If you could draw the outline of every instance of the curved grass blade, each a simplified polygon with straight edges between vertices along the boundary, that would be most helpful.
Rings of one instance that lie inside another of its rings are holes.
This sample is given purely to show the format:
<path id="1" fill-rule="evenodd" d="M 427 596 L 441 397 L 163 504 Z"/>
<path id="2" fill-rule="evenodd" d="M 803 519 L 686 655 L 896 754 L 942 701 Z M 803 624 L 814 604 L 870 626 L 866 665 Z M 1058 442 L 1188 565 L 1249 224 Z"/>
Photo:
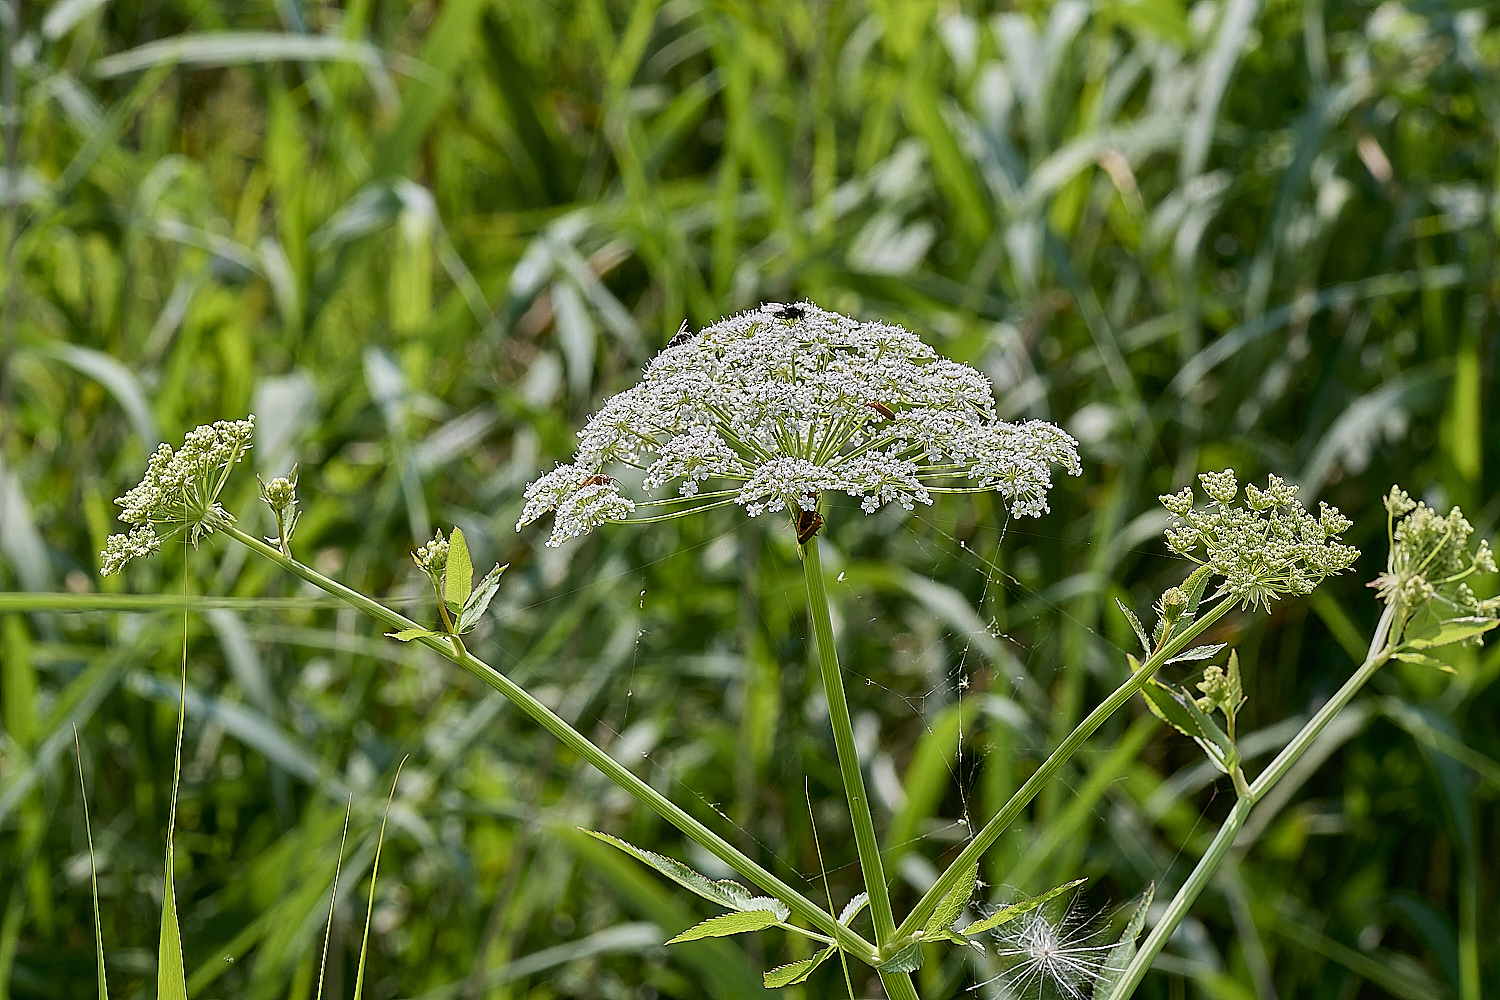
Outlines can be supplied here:
<path id="1" fill-rule="evenodd" d="M 91 884 L 93 901 L 94 933 L 96 943 L 97 983 L 99 1000 L 108 1000 L 107 981 L 102 935 L 102 929 L 98 894 L 97 869 L 92 838 L 86 787 L 81 756 L 81 749 L 76 724 L 73 728 L 80 781 L 80 789 L 83 806 L 91 870 Z"/>
<path id="2" fill-rule="evenodd" d="M 373 913 L 373 909 L 380 857 L 391 805 L 393 801 L 401 770 L 408 758 L 404 756 L 398 766 L 382 819 L 372 870 L 366 918 L 358 963 L 354 999 L 361 1000 L 368 947 L 368 939 Z"/>
<path id="3" fill-rule="evenodd" d="M 352 792 L 348 801 L 335 874 L 331 889 L 329 917 L 326 927 L 319 972 L 316 1000 L 321 1000 L 324 984 L 326 980 L 327 962 L 332 925 L 336 906 L 337 890 L 341 872 L 342 860 L 346 844 L 349 821 L 352 810 Z"/>

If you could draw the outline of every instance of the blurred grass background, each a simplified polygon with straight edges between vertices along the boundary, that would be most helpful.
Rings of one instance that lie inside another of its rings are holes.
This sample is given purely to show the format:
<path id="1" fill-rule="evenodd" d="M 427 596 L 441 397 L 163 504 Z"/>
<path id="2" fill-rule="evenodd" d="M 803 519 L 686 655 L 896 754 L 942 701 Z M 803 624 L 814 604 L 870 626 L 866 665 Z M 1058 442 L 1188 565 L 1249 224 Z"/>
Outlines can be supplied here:
<path id="1" fill-rule="evenodd" d="M 432 613 L 407 552 L 439 526 L 462 525 L 479 563 L 511 562 L 489 623 L 471 645 L 776 872 L 822 899 L 804 781 L 839 906 L 858 876 L 808 643 L 793 538 L 783 523 L 728 514 L 597 534 L 557 552 L 513 528 L 527 479 L 571 453 L 573 430 L 678 330 L 763 301 L 803 298 L 858 316 L 896 320 L 993 377 L 1005 415 L 1059 420 L 1083 442 L 1086 475 L 1058 486 L 1049 517 L 1011 526 L 989 498 L 947 498 L 909 518 L 836 508 L 827 537 L 851 691 L 902 908 L 1125 668 L 1129 631 L 1112 598 L 1144 608 L 1184 570 L 1164 555 L 1156 496 L 1207 468 L 1283 474 L 1355 517 L 1361 571 L 1302 601 L 1226 620 L 1247 671 L 1246 755 L 1269 750 L 1349 672 L 1376 615 L 1367 581 L 1384 561 L 1382 491 L 1395 480 L 1436 504 L 1461 503 L 1488 538 L 1500 516 L 1500 435 L 1495 428 L 1500 26 L 1483 0 L 1070 0 L 982 5 L 931 0 L 447 0 L 442 1 L 9 0 L 5 17 L 0 545 L 0 999 L 94 995 L 88 853 L 71 736 L 78 726 L 94 824 L 110 982 L 118 997 L 150 996 L 175 722 L 182 586 L 195 595 L 176 880 L 192 996 L 311 997 L 346 796 L 354 811 L 324 996 L 350 993 L 378 816 L 397 761 L 408 752 L 377 891 L 369 997 L 746 997 L 802 944 L 770 935 L 662 949 L 658 942 L 708 912 L 572 828 L 601 828 L 715 871 L 706 858 L 466 677 L 223 544 L 161 557 L 101 582 L 95 555 L 154 444 L 212 419 L 258 414 L 254 471 L 302 470 L 302 558 L 417 615 Z M 1253 830 L 1142 987 L 1143 998 L 1477 998 L 1500 991 L 1500 649 L 1454 652 L 1455 677 L 1393 663 Z M 1116 720 L 989 857 L 985 880 L 1030 892 L 1084 874 L 1089 909 L 1177 887 L 1230 803 L 1193 748 L 1138 708 Z M 918 977 L 926 997 L 947 997 L 993 972 L 935 951 Z M 269 530 L 247 468 L 225 497 L 252 529 Z M 789 998 L 835 996 L 842 977 L 828 965 Z"/>

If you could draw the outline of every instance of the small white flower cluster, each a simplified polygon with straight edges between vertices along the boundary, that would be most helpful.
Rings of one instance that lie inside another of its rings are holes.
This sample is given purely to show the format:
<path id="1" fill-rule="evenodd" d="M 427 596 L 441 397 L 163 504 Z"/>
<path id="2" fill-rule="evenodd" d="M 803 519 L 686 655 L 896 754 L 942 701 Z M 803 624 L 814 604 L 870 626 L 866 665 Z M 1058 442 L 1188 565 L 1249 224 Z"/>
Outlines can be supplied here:
<path id="1" fill-rule="evenodd" d="M 738 503 L 752 517 L 765 512 L 815 510 L 820 493 L 838 490 L 858 499 L 867 514 L 893 503 L 911 511 L 916 503 L 929 504 L 939 481 L 968 480 L 948 492 L 995 490 L 1010 499 L 1014 516 L 1036 516 L 1046 511 L 1053 464 L 1077 476 L 1081 471 L 1075 440 L 1053 424 L 1035 420 L 1014 424 L 997 420 L 991 384 L 978 370 L 939 356 L 915 335 L 892 324 L 856 321 L 804 302 L 794 306 L 769 305 L 722 320 L 694 336 L 680 335 L 650 363 L 639 384 L 609 399 L 579 434 L 580 444 L 574 463 L 559 467 L 530 486 L 518 528 L 555 509 L 556 518 L 550 546 L 636 512 L 636 507 L 602 471 L 613 463 L 639 469 L 649 492 L 677 483 L 677 497 L 650 503 L 679 505 L 673 516 L 721 503 Z M 701 486 L 714 481 L 730 487 L 705 494 Z"/>
<path id="2" fill-rule="evenodd" d="M 120 521 L 136 526 L 126 535 L 111 535 L 101 555 L 103 575 L 118 572 L 128 561 L 157 552 L 162 542 L 185 530 L 195 547 L 203 537 L 235 523 L 235 519 L 216 502 L 232 468 L 251 447 L 254 415 L 245 420 L 218 422 L 196 428 L 185 437 L 182 447 L 176 451 L 163 442 L 150 460 L 142 482 L 114 502 L 121 507 Z"/>
<path id="3" fill-rule="evenodd" d="M 1223 580 L 1218 593 L 1231 595 L 1244 607 L 1266 606 L 1283 595 L 1306 596 L 1323 578 L 1348 570 L 1360 553 L 1356 548 L 1339 543 L 1337 539 L 1352 523 L 1334 507 L 1320 502 L 1320 516 L 1314 517 L 1295 499 L 1299 488 L 1272 475 L 1265 490 L 1246 484 L 1244 506 L 1234 505 L 1240 489 L 1233 469 L 1198 476 L 1211 502 L 1206 509 L 1195 509 L 1192 487 L 1158 498 L 1176 519 L 1166 532 L 1167 545 L 1179 555 L 1206 566 Z"/>
<path id="4" fill-rule="evenodd" d="M 1487 540 L 1481 540 L 1475 552 L 1468 549 L 1473 527 L 1456 505 L 1445 517 L 1423 503 L 1415 501 L 1397 485 L 1384 500 L 1388 511 L 1390 543 L 1387 569 L 1372 583 L 1383 601 L 1394 602 L 1409 611 L 1436 600 L 1459 615 L 1491 617 L 1500 612 L 1500 598 L 1479 599 L 1466 580 L 1476 573 L 1497 573 L 1495 557 Z"/>

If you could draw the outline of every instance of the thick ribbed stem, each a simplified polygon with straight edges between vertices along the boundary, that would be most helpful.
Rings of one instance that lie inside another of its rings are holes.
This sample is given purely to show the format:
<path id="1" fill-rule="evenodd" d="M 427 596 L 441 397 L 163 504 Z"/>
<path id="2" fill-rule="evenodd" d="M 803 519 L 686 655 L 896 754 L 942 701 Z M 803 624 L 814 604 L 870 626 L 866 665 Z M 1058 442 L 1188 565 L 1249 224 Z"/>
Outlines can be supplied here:
<path id="1" fill-rule="evenodd" d="M 870 906 L 877 947 L 887 945 L 895 935 L 895 923 L 864 779 L 854 739 L 852 723 L 833 636 L 831 619 L 820 557 L 818 538 L 814 535 L 801 549 L 811 618 L 816 639 L 816 647 L 841 776 L 849 806 L 857 851 Z M 917 995 L 907 973 L 883 973 L 881 978 L 892 1000 L 917 1000 Z"/>

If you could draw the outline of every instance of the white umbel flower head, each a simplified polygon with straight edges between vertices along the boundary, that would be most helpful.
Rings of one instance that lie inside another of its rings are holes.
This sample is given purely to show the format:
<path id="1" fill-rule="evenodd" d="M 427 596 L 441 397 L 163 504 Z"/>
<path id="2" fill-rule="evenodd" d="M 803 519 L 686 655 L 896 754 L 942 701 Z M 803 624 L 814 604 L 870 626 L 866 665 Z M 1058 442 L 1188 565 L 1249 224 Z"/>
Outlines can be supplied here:
<path id="1" fill-rule="evenodd" d="M 163 442 L 150 460 L 142 482 L 114 502 L 121 507 L 120 520 L 135 527 L 126 535 L 111 535 L 101 555 L 103 575 L 119 572 L 130 559 L 146 557 L 159 549 L 161 542 L 184 532 L 195 546 L 204 537 L 235 523 L 236 519 L 216 501 L 232 469 L 252 446 L 254 415 L 245 420 L 217 422 L 197 427 L 186 435 L 182 447 L 176 451 Z"/>
<path id="2" fill-rule="evenodd" d="M 638 506 L 662 506 L 670 517 L 726 503 L 738 503 L 749 514 L 815 512 L 820 494 L 834 490 L 858 499 L 867 514 L 894 503 L 908 510 L 932 502 L 932 493 L 995 490 L 1009 499 L 1014 516 L 1044 514 L 1054 464 L 1075 475 L 1081 473 L 1076 441 L 1057 426 L 1043 421 L 1008 422 L 997 420 L 991 383 L 974 368 L 941 357 L 911 332 L 889 323 L 856 321 L 805 302 L 794 306 L 769 305 L 725 319 L 692 336 L 681 333 L 651 362 L 639 384 L 609 399 L 581 432 L 577 456 L 529 486 L 518 528 L 556 510 L 551 546 L 610 521 L 631 519 Z M 636 503 L 603 470 L 616 465 L 640 469 L 647 492 L 676 485 L 676 497 Z"/>

